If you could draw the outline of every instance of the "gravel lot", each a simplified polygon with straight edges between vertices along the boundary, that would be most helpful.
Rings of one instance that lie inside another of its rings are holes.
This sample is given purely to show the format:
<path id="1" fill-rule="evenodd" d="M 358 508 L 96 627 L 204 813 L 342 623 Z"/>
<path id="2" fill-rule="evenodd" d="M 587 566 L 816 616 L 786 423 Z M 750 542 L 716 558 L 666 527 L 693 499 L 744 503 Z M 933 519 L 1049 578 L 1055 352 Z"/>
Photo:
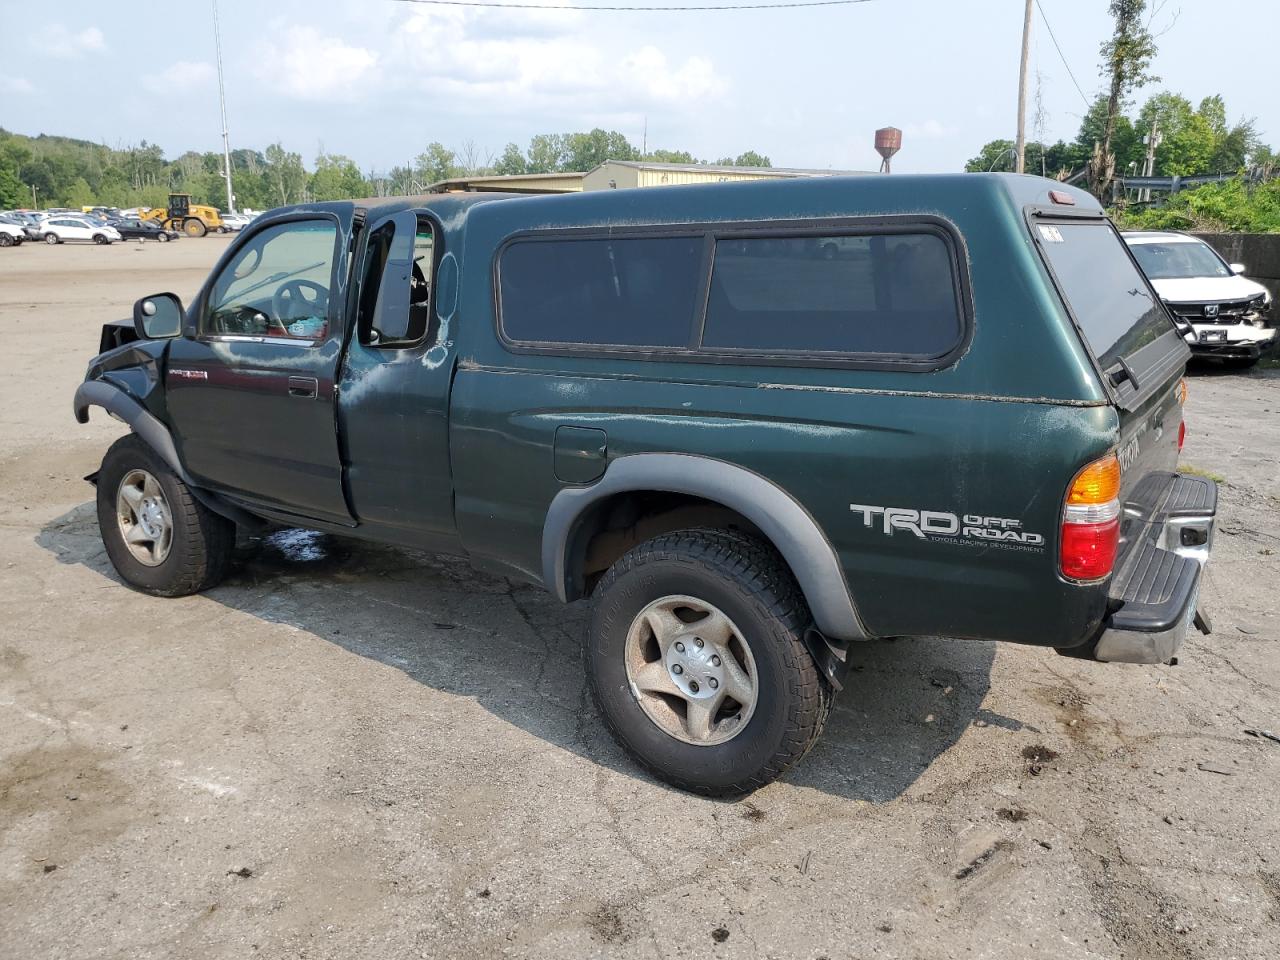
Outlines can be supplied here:
<path id="1" fill-rule="evenodd" d="M 105 319 L 124 317 L 136 296 L 165 289 L 189 298 L 228 241 L 210 238 L 167 244 L 0 249 L 0 332 L 4 345 L 0 443 L 0 956 L 29 958 L 152 957 L 710 957 L 1269 958 L 1280 955 L 1280 743 L 1247 735 L 1245 727 L 1279 731 L 1280 375 L 1200 372 L 1191 382 L 1186 463 L 1225 478 L 1217 546 L 1204 594 L 1217 633 L 1190 641 L 1177 667 L 1102 667 L 1040 650 L 942 639 L 866 644 L 819 747 L 786 779 L 738 803 L 707 801 L 669 790 L 638 773 L 605 736 L 584 694 L 578 648 L 586 608 L 557 606 L 544 592 L 479 575 L 461 563 L 287 530 L 248 548 L 230 581 L 207 595 L 166 602 L 124 588 L 105 559 L 84 481 L 122 426 L 97 412 L 87 428 L 75 424 L 69 404 Z"/>

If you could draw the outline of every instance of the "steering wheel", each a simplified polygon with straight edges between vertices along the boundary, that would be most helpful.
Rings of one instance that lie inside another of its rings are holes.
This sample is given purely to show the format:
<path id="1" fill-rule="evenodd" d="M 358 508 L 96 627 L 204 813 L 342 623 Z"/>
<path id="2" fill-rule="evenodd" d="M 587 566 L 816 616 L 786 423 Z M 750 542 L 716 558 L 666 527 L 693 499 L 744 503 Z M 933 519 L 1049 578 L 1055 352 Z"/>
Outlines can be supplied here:
<path id="1" fill-rule="evenodd" d="M 276 323 L 286 327 L 289 321 L 300 319 L 305 316 L 324 317 L 327 313 L 329 292 L 327 288 L 318 283 L 303 279 L 292 279 L 278 287 L 272 295 L 272 313 Z"/>

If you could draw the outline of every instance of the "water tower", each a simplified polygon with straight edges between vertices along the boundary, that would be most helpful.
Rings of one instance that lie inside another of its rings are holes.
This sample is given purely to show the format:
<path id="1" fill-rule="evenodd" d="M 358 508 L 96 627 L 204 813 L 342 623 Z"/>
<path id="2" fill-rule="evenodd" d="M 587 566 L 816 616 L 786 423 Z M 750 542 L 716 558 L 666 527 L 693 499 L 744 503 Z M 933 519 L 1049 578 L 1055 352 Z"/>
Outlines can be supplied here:
<path id="1" fill-rule="evenodd" d="M 902 141 L 902 131 L 894 127 L 887 127 L 875 130 L 875 149 L 882 156 L 881 172 L 887 173 L 891 172 L 891 158 L 900 150 Z"/>

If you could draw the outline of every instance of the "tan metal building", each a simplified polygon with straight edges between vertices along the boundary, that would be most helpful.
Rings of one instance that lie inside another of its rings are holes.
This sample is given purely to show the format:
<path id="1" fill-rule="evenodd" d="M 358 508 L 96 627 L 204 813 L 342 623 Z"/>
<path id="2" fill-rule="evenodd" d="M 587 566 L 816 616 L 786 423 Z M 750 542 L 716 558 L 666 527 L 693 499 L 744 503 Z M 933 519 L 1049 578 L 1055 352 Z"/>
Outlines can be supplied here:
<path id="1" fill-rule="evenodd" d="M 608 160 L 583 175 L 583 190 L 615 189 L 700 183 L 735 182 L 768 179 L 788 179 L 861 174 L 866 171 L 850 171 L 785 168 L 724 166 L 697 164 L 679 164 L 636 161 L 620 161 Z"/>
<path id="2" fill-rule="evenodd" d="M 584 173 L 576 172 L 534 174 L 477 176 L 451 179 L 433 183 L 426 188 L 428 193 L 469 192 L 496 192 L 546 194 L 580 192 L 583 188 Z"/>
<path id="3" fill-rule="evenodd" d="M 867 171 L 748 167 L 608 160 L 585 173 L 573 172 L 466 177 L 441 181 L 428 186 L 427 191 L 433 193 L 460 192 L 497 192 L 543 194 L 569 193 L 582 191 L 717 182 L 736 182 L 767 179 L 789 179 L 847 175 L 865 175 Z"/>

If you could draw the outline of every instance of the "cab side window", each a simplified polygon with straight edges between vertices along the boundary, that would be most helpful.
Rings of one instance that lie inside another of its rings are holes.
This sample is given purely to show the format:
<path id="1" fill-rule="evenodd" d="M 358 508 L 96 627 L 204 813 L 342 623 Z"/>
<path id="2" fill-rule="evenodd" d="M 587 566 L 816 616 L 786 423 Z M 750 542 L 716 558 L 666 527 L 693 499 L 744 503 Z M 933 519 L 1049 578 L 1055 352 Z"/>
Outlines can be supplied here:
<path id="1" fill-rule="evenodd" d="M 435 253 L 435 235 L 430 221 L 407 211 L 395 215 L 373 228 L 369 234 L 361 282 L 357 328 L 358 341 L 369 346 L 402 348 L 422 344 L 434 344 L 438 336 L 438 319 L 434 310 L 431 286 Z"/>
<path id="2" fill-rule="evenodd" d="M 337 234 L 336 224 L 327 220 L 285 222 L 265 229 L 253 236 L 214 280 L 202 330 L 205 335 L 241 335 L 280 338 L 317 342 L 326 338 L 329 332 L 329 303 Z"/>

